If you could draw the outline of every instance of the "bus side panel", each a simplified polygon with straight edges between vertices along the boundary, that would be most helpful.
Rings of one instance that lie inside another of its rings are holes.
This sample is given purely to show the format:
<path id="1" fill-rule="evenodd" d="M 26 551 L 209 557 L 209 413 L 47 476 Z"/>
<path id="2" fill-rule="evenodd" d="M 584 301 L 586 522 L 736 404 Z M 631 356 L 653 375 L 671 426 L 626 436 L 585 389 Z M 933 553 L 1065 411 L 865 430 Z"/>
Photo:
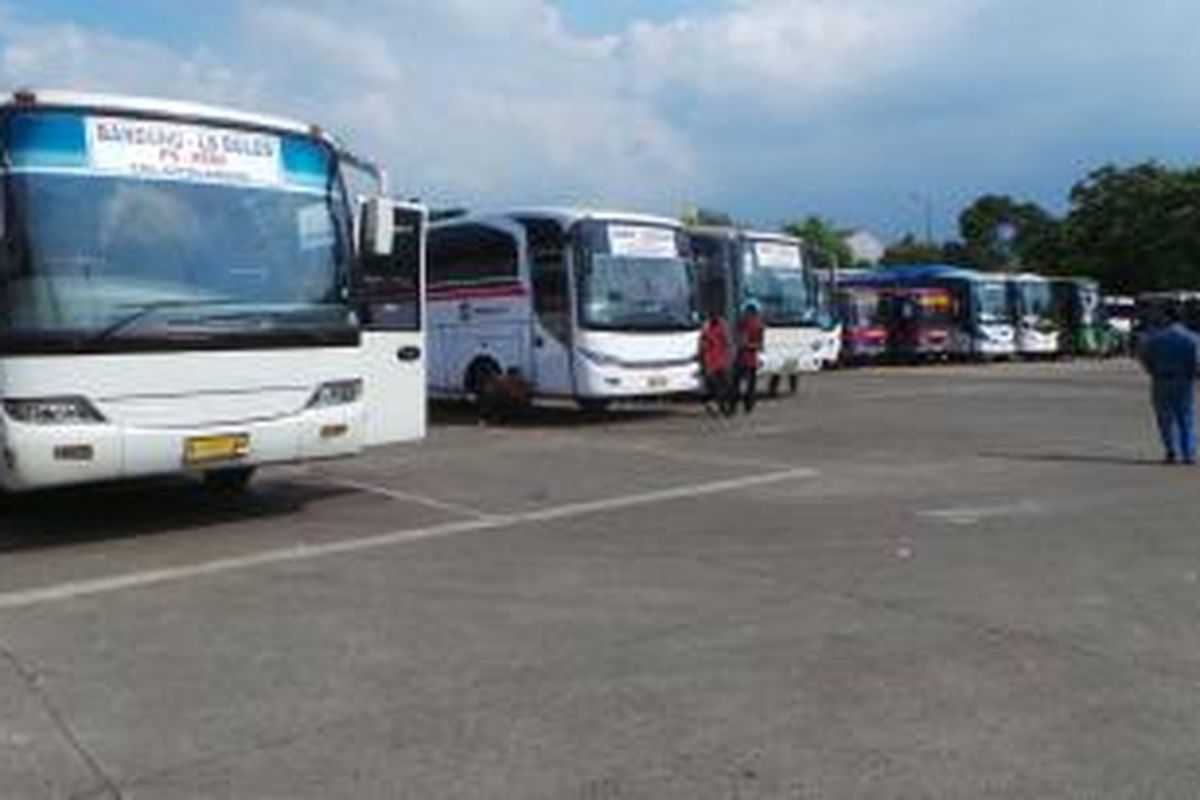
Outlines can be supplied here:
<path id="1" fill-rule="evenodd" d="M 441 396 L 458 397 L 468 393 L 467 381 L 472 369 L 486 363 L 504 373 L 515 371 L 528 380 L 532 375 L 529 336 L 529 313 L 527 297 L 479 300 L 461 298 L 431 301 L 430 306 L 430 335 L 429 340 L 431 367 L 429 376 L 431 392 Z"/>

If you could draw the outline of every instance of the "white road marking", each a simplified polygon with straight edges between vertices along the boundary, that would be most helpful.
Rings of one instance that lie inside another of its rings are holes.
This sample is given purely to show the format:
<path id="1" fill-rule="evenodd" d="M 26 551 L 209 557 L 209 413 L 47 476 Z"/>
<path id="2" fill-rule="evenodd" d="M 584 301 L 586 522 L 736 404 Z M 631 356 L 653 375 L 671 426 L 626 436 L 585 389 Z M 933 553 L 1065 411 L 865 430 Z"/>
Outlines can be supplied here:
<path id="1" fill-rule="evenodd" d="M 985 507 L 971 507 L 931 510 L 919 512 L 919 516 L 941 521 L 952 525 L 967 526 L 976 525 L 986 519 L 1015 516 L 1028 516 L 1040 514 L 1043 510 L 1041 506 L 1031 501 L 1025 501 L 1020 503 Z"/>
<path id="2" fill-rule="evenodd" d="M 440 500 L 422 495 L 396 490 L 366 482 L 324 475 L 316 476 L 323 482 L 401 502 L 409 502 L 460 515 L 483 519 L 493 519 L 495 515 L 469 506 Z"/>
<path id="3" fill-rule="evenodd" d="M 0 611 L 11 611 L 225 573 L 386 548 L 427 540 L 543 522 L 582 517 L 604 512 L 615 511 L 750 489 L 820 475 L 816 470 L 798 468 L 788 470 L 592 501 L 586 501 L 525 512 L 478 518 L 409 530 L 402 530 L 354 540 L 317 545 L 300 545 L 248 555 L 188 565 L 72 582 L 0 595 Z"/>
<path id="4" fill-rule="evenodd" d="M 581 438 L 576 441 L 586 446 L 618 452 L 630 452 L 650 455 L 664 459 L 696 464 L 707 464 L 717 466 L 750 467 L 759 469 L 778 470 L 790 469 L 793 465 L 780 462 L 757 459 L 724 456 L 680 450 L 649 443 L 630 443 Z"/>

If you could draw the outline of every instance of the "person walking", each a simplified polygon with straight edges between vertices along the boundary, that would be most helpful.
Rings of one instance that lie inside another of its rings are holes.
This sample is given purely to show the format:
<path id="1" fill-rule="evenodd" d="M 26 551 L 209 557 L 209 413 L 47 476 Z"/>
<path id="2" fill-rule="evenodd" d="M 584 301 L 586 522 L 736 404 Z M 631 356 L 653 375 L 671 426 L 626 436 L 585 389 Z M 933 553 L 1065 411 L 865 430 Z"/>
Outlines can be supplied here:
<path id="1" fill-rule="evenodd" d="M 1140 361 L 1151 377 L 1153 407 L 1165 451 L 1164 462 L 1168 464 L 1178 463 L 1195 464 L 1196 454 L 1195 425 L 1195 383 L 1200 362 L 1200 342 L 1194 334 L 1180 323 L 1180 310 L 1169 306 L 1163 313 L 1165 325 L 1147 336 L 1142 343 L 1139 354 Z"/>
<path id="2" fill-rule="evenodd" d="M 764 344 L 765 331 L 758 305 L 755 301 L 749 301 L 737 325 L 737 351 L 734 378 L 734 405 L 740 398 L 747 414 L 753 413 L 757 401 L 757 387 L 759 363 Z"/>
<path id="3" fill-rule="evenodd" d="M 730 378 L 731 346 L 729 326 L 719 312 L 713 312 L 707 316 L 702 326 L 699 345 L 699 358 L 705 391 L 704 405 L 710 414 L 720 413 L 729 416 L 733 413 L 733 402 Z"/>

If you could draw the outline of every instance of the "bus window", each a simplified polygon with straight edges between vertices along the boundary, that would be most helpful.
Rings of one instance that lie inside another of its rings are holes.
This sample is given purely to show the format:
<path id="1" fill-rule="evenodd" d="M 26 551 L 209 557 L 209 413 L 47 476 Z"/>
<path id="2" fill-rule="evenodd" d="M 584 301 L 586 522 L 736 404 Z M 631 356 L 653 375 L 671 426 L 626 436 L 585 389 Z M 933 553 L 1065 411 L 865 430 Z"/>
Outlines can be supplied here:
<path id="1" fill-rule="evenodd" d="M 547 220 L 523 219 L 522 223 L 526 228 L 532 279 L 534 310 L 543 327 L 554 337 L 564 343 L 569 340 L 571 322 L 570 311 L 568 270 L 566 259 L 566 237 L 558 222 Z"/>
<path id="2" fill-rule="evenodd" d="M 392 255 L 384 257 L 363 257 L 356 283 L 361 321 L 368 330 L 417 331 L 421 329 L 421 262 L 425 223 L 424 212 L 417 209 L 398 207 L 393 210 L 395 234 Z"/>
<path id="3" fill-rule="evenodd" d="M 508 234 L 483 225 L 470 224 L 453 226 L 429 231 L 429 259 L 430 283 L 434 288 L 441 287 L 515 282 L 518 277 L 518 254 L 516 241 Z"/>

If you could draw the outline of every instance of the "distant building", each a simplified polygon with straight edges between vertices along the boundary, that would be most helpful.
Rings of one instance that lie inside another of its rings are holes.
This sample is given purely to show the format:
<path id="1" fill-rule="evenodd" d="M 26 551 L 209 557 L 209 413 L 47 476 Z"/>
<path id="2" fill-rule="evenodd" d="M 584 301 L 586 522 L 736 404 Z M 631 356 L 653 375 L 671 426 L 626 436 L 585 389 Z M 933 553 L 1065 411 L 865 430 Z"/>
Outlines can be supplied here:
<path id="1" fill-rule="evenodd" d="M 866 264 L 875 266 L 882 261 L 886 252 L 886 245 L 877 237 L 868 231 L 859 229 L 842 232 L 843 240 L 852 253 L 854 265 Z"/>

